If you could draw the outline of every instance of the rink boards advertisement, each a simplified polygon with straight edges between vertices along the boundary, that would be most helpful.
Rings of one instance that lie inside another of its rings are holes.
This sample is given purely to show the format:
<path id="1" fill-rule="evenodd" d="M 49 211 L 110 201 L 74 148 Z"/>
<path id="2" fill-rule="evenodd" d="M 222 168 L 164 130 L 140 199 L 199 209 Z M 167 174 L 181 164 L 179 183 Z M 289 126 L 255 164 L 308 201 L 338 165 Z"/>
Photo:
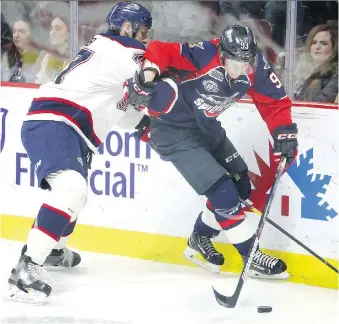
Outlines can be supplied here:
<path id="1" fill-rule="evenodd" d="M 134 138 L 133 133 L 117 127 L 110 132 L 94 158 L 88 180 L 89 193 L 87 206 L 80 215 L 77 227 L 69 242 L 70 246 L 84 250 L 122 255 L 139 258 L 188 265 L 182 254 L 198 214 L 204 205 L 205 199 L 196 195 L 171 164 L 164 161 L 144 143 Z M 298 124 L 299 154 L 296 161 L 284 173 L 271 210 L 270 218 L 305 244 L 337 266 L 338 252 L 338 214 L 339 210 L 338 157 L 338 109 L 333 105 L 307 104 L 298 102 L 293 105 L 293 120 Z M 16 86 L 3 84 L 0 95 L 0 192 L 1 237 L 25 242 L 28 231 L 41 204 L 49 193 L 38 189 L 34 170 L 21 143 L 20 136 L 22 121 L 37 90 L 35 85 Z M 254 193 L 254 206 L 263 206 L 271 186 L 275 170 L 271 163 L 272 141 L 266 126 L 255 107 L 249 100 L 243 100 L 222 114 L 220 119 L 228 135 L 248 165 Z M 270 225 L 266 223 L 260 242 L 262 248 L 287 261 L 291 281 L 333 288 L 338 288 L 337 279 L 333 272 Z M 221 232 L 215 245 L 225 256 L 224 271 L 240 272 L 241 260 Z M 259 217 L 250 211 L 246 213 L 254 228 L 258 223 Z"/>

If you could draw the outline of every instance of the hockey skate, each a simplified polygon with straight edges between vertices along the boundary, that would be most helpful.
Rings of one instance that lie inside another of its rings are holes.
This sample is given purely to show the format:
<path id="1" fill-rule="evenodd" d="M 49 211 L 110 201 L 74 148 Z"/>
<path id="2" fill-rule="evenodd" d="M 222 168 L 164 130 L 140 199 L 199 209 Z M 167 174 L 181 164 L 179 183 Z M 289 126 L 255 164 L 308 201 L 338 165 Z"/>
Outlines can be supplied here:
<path id="1" fill-rule="evenodd" d="M 54 248 L 46 259 L 44 263 L 44 266 L 49 266 L 56 267 L 58 266 L 66 268 L 70 267 L 74 267 L 78 265 L 81 261 L 81 258 L 79 254 L 73 251 L 72 251 L 65 247 L 65 248 L 59 250 L 55 249 Z M 22 250 L 22 256 L 27 250 L 27 245 L 24 245 L 23 249 Z"/>
<path id="2" fill-rule="evenodd" d="M 288 278 L 289 276 L 288 272 L 286 271 L 287 267 L 286 263 L 282 260 L 268 255 L 262 252 L 258 249 L 254 255 L 250 268 L 248 272 L 248 276 L 255 278 L 262 279 L 272 279 L 283 280 Z M 243 261 L 245 261 L 245 257 L 243 257 Z"/>
<path id="3" fill-rule="evenodd" d="M 52 289 L 43 279 L 43 267 L 33 262 L 30 257 L 26 255 L 22 255 L 20 258 L 16 268 L 12 269 L 11 275 L 8 281 L 9 285 L 7 293 L 5 293 L 4 297 L 11 300 L 33 304 L 42 304 L 45 300 L 50 294 Z"/>
<path id="4" fill-rule="evenodd" d="M 211 241 L 211 237 L 206 236 L 202 236 L 195 232 L 193 232 L 188 241 L 188 247 L 184 250 L 184 255 L 187 260 L 213 273 L 220 273 L 221 266 L 224 264 L 224 256 L 215 249 Z M 280 259 L 267 255 L 262 252 L 258 249 L 253 258 L 250 268 L 248 272 L 248 276 L 260 279 L 273 279 L 282 280 L 287 279 L 289 275 L 286 270 L 287 268 L 286 263 Z M 245 257 L 243 257 L 243 261 L 245 261 Z"/>
<path id="5" fill-rule="evenodd" d="M 195 232 L 194 231 L 188 240 L 188 245 L 183 254 L 187 260 L 211 272 L 216 273 L 220 273 L 220 269 L 224 262 L 224 256 L 215 249 L 211 241 L 211 237 L 206 236 L 202 236 Z"/>

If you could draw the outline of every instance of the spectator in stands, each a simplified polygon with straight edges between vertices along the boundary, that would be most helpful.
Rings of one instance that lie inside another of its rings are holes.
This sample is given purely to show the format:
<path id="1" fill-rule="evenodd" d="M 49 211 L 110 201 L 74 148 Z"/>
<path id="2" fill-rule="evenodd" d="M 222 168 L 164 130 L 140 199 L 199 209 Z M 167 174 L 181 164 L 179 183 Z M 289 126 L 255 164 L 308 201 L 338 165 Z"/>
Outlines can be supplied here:
<path id="1" fill-rule="evenodd" d="M 3 13 L 1 13 L 1 30 L 0 28 L 1 34 L 1 56 L 6 50 L 6 46 L 10 44 L 12 41 L 12 33 L 10 27 L 6 21 L 4 17 Z"/>
<path id="2" fill-rule="evenodd" d="M 35 76 L 39 67 L 39 52 L 31 47 L 31 31 L 29 23 L 27 21 L 19 20 L 14 23 L 12 30 L 13 30 L 13 37 L 8 44 L 4 46 L 4 53 L 2 57 L 1 72 L 1 78 L 3 81 L 22 82 L 34 82 Z"/>
<path id="3" fill-rule="evenodd" d="M 41 84 L 53 80 L 63 69 L 67 65 L 69 58 L 69 27 L 67 20 L 64 18 L 59 17 L 55 17 L 51 23 L 50 38 L 51 48 L 49 52 L 44 54 L 39 72 L 37 73 L 35 82 Z"/>
<path id="4" fill-rule="evenodd" d="M 336 26 L 325 24 L 314 26 L 307 36 L 304 52 L 298 58 L 296 69 L 296 88 L 295 99 L 300 100 L 333 103 L 338 93 L 338 34 Z"/>

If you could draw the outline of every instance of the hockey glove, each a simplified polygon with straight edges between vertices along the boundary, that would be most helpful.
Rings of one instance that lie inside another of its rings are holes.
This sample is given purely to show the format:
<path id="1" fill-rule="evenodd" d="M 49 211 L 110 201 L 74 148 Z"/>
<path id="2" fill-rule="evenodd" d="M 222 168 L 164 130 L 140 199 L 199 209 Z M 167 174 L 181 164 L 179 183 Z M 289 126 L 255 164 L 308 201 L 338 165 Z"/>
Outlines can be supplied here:
<path id="1" fill-rule="evenodd" d="M 232 179 L 232 180 L 235 185 L 238 192 L 240 198 L 244 199 L 242 200 L 247 200 L 249 197 L 251 193 L 251 184 L 250 179 L 248 175 L 248 171 L 247 170 L 236 174 Z"/>
<path id="2" fill-rule="evenodd" d="M 281 155 L 286 156 L 287 160 L 287 165 L 290 165 L 293 161 L 297 153 L 298 144 L 297 137 L 298 131 L 296 123 L 293 123 L 289 125 L 280 126 L 274 130 L 272 135 L 274 142 L 274 150 L 275 162 L 279 162 Z"/>
<path id="3" fill-rule="evenodd" d="M 135 136 L 141 140 L 142 141 L 147 143 L 150 139 L 149 137 L 150 127 L 150 118 L 148 115 L 144 115 L 143 117 L 135 128 L 136 129 Z"/>
<path id="4" fill-rule="evenodd" d="M 152 99 L 152 95 L 155 90 L 155 82 L 145 82 L 144 73 L 142 69 L 140 72 L 136 72 L 133 78 L 126 80 L 123 86 L 125 95 L 124 97 L 128 103 L 134 106 L 136 110 L 142 110 L 148 107 Z"/>

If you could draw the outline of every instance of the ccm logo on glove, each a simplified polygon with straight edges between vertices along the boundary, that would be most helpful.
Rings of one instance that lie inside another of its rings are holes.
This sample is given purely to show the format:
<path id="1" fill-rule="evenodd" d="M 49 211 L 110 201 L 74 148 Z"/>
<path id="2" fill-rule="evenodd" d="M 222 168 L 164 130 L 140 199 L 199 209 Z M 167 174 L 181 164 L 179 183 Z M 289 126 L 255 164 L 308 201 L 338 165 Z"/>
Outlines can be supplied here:
<path id="1" fill-rule="evenodd" d="M 136 83 L 133 83 L 133 87 L 135 91 L 138 95 L 145 96 L 147 96 L 151 93 L 144 91 L 138 87 Z"/>
<path id="2" fill-rule="evenodd" d="M 297 154 L 298 143 L 297 139 L 298 129 L 296 123 L 290 123 L 292 124 L 279 126 L 273 133 L 272 135 L 274 142 L 274 150 L 275 160 L 278 164 L 281 154 L 287 158 L 287 166 L 291 164 L 294 160 Z"/>
<path id="3" fill-rule="evenodd" d="M 287 139 L 295 139 L 297 138 L 297 134 L 293 134 L 287 133 L 285 134 L 278 134 L 277 138 L 278 140 Z"/>

